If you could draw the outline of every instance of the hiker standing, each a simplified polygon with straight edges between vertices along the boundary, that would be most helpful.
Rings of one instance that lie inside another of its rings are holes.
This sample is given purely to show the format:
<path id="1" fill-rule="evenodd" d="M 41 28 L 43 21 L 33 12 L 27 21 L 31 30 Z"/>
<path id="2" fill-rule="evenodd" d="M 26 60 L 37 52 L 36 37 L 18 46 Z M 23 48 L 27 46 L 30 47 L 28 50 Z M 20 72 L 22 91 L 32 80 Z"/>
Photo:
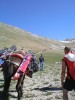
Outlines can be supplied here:
<path id="1" fill-rule="evenodd" d="M 44 70 L 43 69 L 44 63 L 44 58 L 42 54 L 41 55 L 39 58 L 40 66 L 40 71 Z"/>
<path id="2" fill-rule="evenodd" d="M 64 50 L 65 55 L 63 59 L 62 60 L 62 65 L 61 78 L 61 84 L 63 88 L 63 100 L 68 100 L 68 92 L 73 90 L 74 89 L 75 91 L 75 55 L 70 51 L 72 50 L 68 47 L 65 47 Z M 66 72 L 67 69 L 67 74 Z"/>

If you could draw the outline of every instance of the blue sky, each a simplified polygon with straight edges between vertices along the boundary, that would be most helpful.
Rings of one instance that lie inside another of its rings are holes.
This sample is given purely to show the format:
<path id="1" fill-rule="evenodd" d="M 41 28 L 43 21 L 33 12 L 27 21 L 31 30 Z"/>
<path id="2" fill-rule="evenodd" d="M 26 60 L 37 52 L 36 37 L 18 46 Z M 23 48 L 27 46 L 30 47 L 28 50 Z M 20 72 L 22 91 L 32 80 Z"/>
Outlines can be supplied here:
<path id="1" fill-rule="evenodd" d="M 18 27 L 34 34 L 52 39 L 59 40 L 63 40 L 67 38 L 75 38 L 75 0 L 0 0 L 0 22 L 4 22 L 4 23 L 12 25 Z"/>

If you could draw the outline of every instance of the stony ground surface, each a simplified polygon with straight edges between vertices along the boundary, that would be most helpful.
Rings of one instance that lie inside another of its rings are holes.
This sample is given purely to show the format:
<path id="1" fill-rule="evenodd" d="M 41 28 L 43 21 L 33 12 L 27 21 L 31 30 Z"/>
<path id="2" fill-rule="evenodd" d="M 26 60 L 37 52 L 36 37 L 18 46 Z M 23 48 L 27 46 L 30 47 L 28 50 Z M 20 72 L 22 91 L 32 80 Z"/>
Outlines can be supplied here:
<path id="1" fill-rule="evenodd" d="M 55 63 L 48 66 L 46 64 L 43 71 L 39 71 L 33 74 L 33 78 L 30 78 L 26 76 L 25 80 L 24 81 L 23 96 L 21 100 L 62 100 L 62 90 L 60 81 L 61 65 L 60 63 Z M 17 93 L 15 88 L 16 84 L 16 83 L 17 82 L 12 80 L 10 89 L 9 94 L 10 94 L 9 96 L 9 100 L 17 100 Z M 75 95 L 74 91 L 73 91 L 69 93 L 69 100 L 75 100 Z M 3 80 L 2 71 L 0 74 L 0 87 L 3 83 Z M 2 91 L 2 88 L 0 88 L 0 91 Z M 2 100 L 1 98 L 0 100 Z"/>

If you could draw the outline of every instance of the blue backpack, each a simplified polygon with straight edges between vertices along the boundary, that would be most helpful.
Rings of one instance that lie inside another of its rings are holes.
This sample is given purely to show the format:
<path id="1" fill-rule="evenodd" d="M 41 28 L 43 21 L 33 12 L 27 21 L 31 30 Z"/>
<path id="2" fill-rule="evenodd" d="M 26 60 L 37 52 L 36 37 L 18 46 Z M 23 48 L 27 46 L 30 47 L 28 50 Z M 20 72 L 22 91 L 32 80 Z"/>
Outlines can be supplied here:
<path id="1" fill-rule="evenodd" d="M 0 59 L 0 64 L 1 66 L 4 62 L 4 61 L 1 57 Z"/>

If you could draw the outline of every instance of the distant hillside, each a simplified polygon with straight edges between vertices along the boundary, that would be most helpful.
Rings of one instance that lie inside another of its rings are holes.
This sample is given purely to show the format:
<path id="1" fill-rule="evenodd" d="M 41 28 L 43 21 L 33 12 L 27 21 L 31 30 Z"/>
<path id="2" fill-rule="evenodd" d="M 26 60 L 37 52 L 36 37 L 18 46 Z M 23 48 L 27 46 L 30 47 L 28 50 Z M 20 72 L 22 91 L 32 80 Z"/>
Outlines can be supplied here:
<path id="1" fill-rule="evenodd" d="M 74 51 L 75 53 L 75 38 L 68 38 L 64 40 L 68 43 L 65 43 L 65 46 L 67 46 L 71 47 Z"/>
<path id="2" fill-rule="evenodd" d="M 74 43 L 75 39 L 75 38 L 68 38 L 64 40 L 67 41 L 73 41 Z"/>
<path id="3" fill-rule="evenodd" d="M 17 45 L 18 48 L 20 48 L 24 47 L 24 49 L 29 50 L 30 49 L 41 50 L 45 50 L 51 48 L 58 49 L 60 46 L 62 49 L 63 45 L 63 44 L 58 41 L 54 40 L 52 40 L 42 37 L 40 37 L 36 35 L 29 32 L 26 32 L 26 31 L 13 26 L 2 23 L 0 23 L 0 46 L 1 48 L 6 46 L 9 47 L 9 46 L 14 44 Z"/>
<path id="4" fill-rule="evenodd" d="M 53 59 L 60 59 L 60 56 L 63 55 L 63 50 L 64 46 L 72 46 L 73 48 L 75 47 L 75 43 L 71 42 L 67 43 L 69 42 L 62 41 L 64 42 L 60 41 L 54 40 L 38 36 L 39 35 L 33 34 L 31 33 L 21 29 L 17 27 L 13 26 L 0 22 L 0 49 L 5 48 L 3 47 L 7 47 L 9 48 L 10 46 L 15 44 L 16 45 L 18 49 L 24 48 L 25 51 L 32 50 L 38 54 L 42 53 L 44 54 L 45 52 L 45 55 L 44 55 L 46 58 L 48 62 L 53 61 L 55 60 Z"/>

